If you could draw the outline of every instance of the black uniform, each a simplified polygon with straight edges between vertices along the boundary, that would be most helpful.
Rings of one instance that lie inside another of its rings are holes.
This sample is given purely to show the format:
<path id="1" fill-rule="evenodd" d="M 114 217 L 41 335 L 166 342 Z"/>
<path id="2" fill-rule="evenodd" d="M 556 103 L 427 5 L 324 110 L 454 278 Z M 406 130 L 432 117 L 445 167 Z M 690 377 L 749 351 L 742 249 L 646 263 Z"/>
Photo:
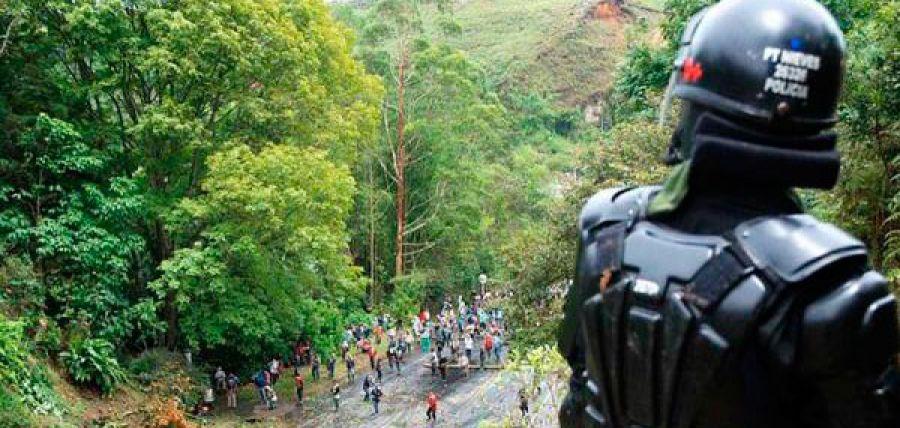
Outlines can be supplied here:
<path id="1" fill-rule="evenodd" d="M 573 314 L 581 314 L 583 332 L 576 325 L 561 343 L 574 370 L 587 369 L 588 377 L 575 377 L 576 389 L 585 381 L 586 420 L 599 426 L 768 427 L 889 426 L 881 406 L 891 406 L 875 397 L 878 383 L 897 347 L 896 304 L 882 277 L 867 268 L 865 246 L 837 229 L 798 212 L 799 208 L 783 192 L 763 193 L 751 203 L 739 195 L 699 190 L 691 194 L 681 210 L 656 220 L 645 219 L 647 204 L 658 187 L 607 190 L 593 197 L 582 212 L 580 228 L 582 234 L 577 281 L 566 310 L 570 326 Z M 613 278 L 601 294 L 597 292 L 605 270 L 610 270 Z M 580 415 L 571 415 L 563 424 L 578 427 Z M 589 296 L 582 307 L 578 310 L 579 296 Z"/>
<path id="2" fill-rule="evenodd" d="M 897 304 L 883 277 L 869 267 L 865 245 L 837 228 L 804 214 L 791 187 L 829 188 L 836 182 L 839 163 L 833 126 L 843 60 L 843 39 L 834 21 L 822 7 L 809 0 L 725 0 L 689 23 L 673 76 L 674 94 L 685 101 L 684 114 L 673 142 L 672 158 L 681 164 L 666 186 L 612 189 L 601 191 L 588 201 L 580 215 L 577 277 L 568 294 L 559 347 L 574 371 L 569 394 L 559 416 L 563 427 L 590 426 L 618 428 L 759 427 L 900 427 L 896 364 L 898 348 Z"/>

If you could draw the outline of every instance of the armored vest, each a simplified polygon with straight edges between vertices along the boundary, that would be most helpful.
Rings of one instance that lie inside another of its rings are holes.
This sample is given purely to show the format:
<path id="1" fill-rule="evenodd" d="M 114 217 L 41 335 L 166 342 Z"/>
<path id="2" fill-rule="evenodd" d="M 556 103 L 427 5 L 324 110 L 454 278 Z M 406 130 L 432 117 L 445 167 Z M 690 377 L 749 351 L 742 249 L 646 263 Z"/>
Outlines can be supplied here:
<path id="1" fill-rule="evenodd" d="M 744 369 L 744 353 L 751 341 L 760 340 L 760 331 L 774 331 L 782 326 L 776 313 L 791 305 L 783 304 L 790 288 L 803 287 L 823 273 L 866 266 L 867 255 L 863 244 L 836 228 L 803 214 L 756 218 L 741 224 L 726 236 L 695 235 L 683 233 L 646 219 L 646 206 L 658 187 L 604 190 L 589 201 L 581 216 L 580 227 L 582 247 L 578 281 L 596 280 L 596 293 L 584 303 L 581 315 L 586 360 L 588 397 L 585 416 L 587 426 L 618 428 L 685 428 L 699 426 L 748 426 L 741 410 L 732 405 L 747 389 L 735 374 Z M 895 304 L 892 297 L 858 309 L 874 316 L 893 317 Z M 883 279 L 875 274 L 862 277 L 863 286 L 854 289 L 884 289 Z M 842 304 L 828 303 L 832 316 L 841 316 Z M 795 350 L 787 349 L 771 358 L 791 359 Z M 719 423 L 696 423 L 701 417 Z M 840 302 L 860 299 L 844 296 Z"/>

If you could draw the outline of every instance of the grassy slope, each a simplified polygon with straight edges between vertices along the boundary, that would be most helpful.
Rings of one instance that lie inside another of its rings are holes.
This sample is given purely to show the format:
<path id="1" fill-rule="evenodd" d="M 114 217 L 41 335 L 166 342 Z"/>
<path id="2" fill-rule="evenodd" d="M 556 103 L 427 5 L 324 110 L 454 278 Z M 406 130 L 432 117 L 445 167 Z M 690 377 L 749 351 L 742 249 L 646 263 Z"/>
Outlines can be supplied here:
<path id="1" fill-rule="evenodd" d="M 615 68 L 626 49 L 626 30 L 636 18 L 655 19 L 654 15 L 644 10 L 632 9 L 633 15 L 621 18 L 594 19 L 590 2 L 582 0 L 469 0 L 460 2 L 455 9 L 455 18 L 463 28 L 463 33 L 450 39 L 450 43 L 468 53 L 488 70 L 503 88 L 533 90 L 553 95 L 562 106 L 571 107 L 581 106 L 591 101 L 594 95 L 608 89 Z M 654 0 L 643 0 L 643 4 L 655 7 Z"/>

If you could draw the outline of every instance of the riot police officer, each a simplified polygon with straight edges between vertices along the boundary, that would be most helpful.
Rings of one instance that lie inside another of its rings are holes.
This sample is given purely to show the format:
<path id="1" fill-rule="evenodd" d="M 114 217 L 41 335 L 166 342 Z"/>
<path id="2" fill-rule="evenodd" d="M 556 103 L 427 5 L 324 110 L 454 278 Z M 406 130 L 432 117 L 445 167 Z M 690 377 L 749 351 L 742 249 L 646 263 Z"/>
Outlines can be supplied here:
<path id="1" fill-rule="evenodd" d="M 793 188 L 832 188 L 838 177 L 839 161 L 834 130 L 845 46 L 840 29 L 828 11 L 812 0 L 725 0 L 693 17 L 685 30 L 670 86 L 671 94 L 682 100 L 682 115 L 667 159 L 677 167 L 664 186 L 601 190 L 587 202 L 580 216 L 577 278 L 568 295 L 559 346 L 573 370 L 569 394 L 559 415 L 562 426 L 631 427 L 900 427 L 896 388 L 885 381 L 896 377 L 898 342 L 897 306 L 884 278 L 869 267 L 865 245 L 838 229 L 804 214 Z"/>

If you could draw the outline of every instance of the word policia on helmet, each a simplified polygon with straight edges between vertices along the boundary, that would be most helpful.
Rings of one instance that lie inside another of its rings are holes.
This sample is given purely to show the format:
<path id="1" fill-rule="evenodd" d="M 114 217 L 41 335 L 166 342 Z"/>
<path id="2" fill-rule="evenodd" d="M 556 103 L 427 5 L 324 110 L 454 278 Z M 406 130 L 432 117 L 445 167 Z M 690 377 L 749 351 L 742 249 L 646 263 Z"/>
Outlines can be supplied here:
<path id="1" fill-rule="evenodd" d="M 766 79 L 764 91 L 779 95 L 802 99 L 808 99 L 809 87 L 804 84 L 807 80 L 809 71 L 818 71 L 822 60 L 819 56 L 796 51 L 788 50 L 772 47 L 766 47 L 763 54 L 763 59 L 775 65 L 772 75 Z"/>

